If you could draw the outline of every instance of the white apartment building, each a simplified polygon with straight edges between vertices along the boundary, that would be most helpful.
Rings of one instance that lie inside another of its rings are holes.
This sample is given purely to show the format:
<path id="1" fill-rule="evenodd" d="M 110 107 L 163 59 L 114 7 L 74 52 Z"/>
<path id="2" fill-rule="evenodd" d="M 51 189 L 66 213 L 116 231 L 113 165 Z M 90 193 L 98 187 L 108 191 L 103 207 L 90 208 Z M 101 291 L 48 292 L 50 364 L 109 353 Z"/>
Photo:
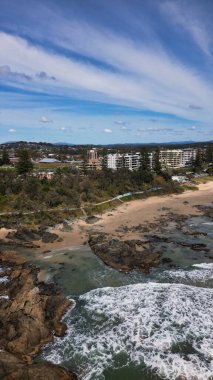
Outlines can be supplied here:
<path id="1" fill-rule="evenodd" d="M 137 153 L 127 153 L 123 155 L 124 163 L 125 167 L 132 171 L 137 170 L 140 166 L 140 160 L 141 156 L 139 152 Z"/>
<path id="2" fill-rule="evenodd" d="M 109 154 L 104 158 L 103 163 L 106 167 L 115 170 L 119 169 L 117 168 L 125 167 L 132 171 L 138 169 L 140 165 L 140 153 L 127 153 L 125 154 L 115 153 L 113 154 Z"/>
<path id="3" fill-rule="evenodd" d="M 159 155 L 159 159 L 163 169 L 174 168 L 180 168 L 186 166 L 190 164 L 195 160 L 197 152 L 197 148 L 185 148 L 183 149 L 166 149 L 160 150 Z M 132 171 L 137 170 L 140 166 L 141 160 L 141 156 L 140 151 L 136 153 L 129 153 L 121 154 L 119 153 L 109 154 L 104 158 L 103 163 L 106 167 L 111 169 L 116 170 L 121 167 L 125 167 Z M 150 168 L 153 169 L 153 161 L 155 152 L 151 151 L 153 152 L 148 152 L 149 156 L 150 164 Z"/>
<path id="4" fill-rule="evenodd" d="M 105 166 L 110 169 L 117 170 L 119 166 L 119 164 L 123 156 L 124 155 L 117 153 L 113 153 L 115 154 L 108 154 L 104 157 L 103 164 Z"/>
<path id="5" fill-rule="evenodd" d="M 183 149 L 182 162 L 182 166 L 186 166 L 192 164 L 193 161 L 195 161 L 197 152 L 197 149 L 193 148 L 185 148 L 187 149 Z"/>

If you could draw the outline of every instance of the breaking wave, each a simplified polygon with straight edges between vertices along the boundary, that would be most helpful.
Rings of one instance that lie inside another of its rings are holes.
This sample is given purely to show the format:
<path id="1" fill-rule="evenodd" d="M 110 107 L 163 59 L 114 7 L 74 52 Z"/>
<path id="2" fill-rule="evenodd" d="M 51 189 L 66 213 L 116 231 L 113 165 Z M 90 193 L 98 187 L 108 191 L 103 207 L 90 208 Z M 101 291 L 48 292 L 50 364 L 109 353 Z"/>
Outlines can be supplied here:
<path id="1" fill-rule="evenodd" d="M 149 369 L 164 379 L 208 380 L 213 379 L 213 289 L 178 284 L 150 282 L 114 288 L 102 288 L 93 290 L 79 297 L 76 308 L 72 314 L 67 317 L 68 333 L 63 339 L 56 339 L 55 343 L 50 352 L 46 354 L 46 359 L 59 363 L 66 363 L 73 357 L 73 363 L 79 370 L 79 379 L 86 380 L 95 380 L 104 379 L 104 371 L 108 368 L 115 368 L 119 366 L 118 362 L 122 359 L 122 365 L 137 366 Z M 199 264 L 200 271 L 206 271 Z M 209 267 L 208 263 L 202 265 Z"/>

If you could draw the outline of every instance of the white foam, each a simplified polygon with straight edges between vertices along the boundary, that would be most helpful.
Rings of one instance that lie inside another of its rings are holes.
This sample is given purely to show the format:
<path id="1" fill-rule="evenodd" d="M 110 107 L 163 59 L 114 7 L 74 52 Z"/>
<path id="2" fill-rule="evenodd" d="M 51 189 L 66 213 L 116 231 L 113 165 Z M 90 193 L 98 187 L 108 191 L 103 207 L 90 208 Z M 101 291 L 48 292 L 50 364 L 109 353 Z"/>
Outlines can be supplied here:
<path id="1" fill-rule="evenodd" d="M 1 297 L 0 295 L 0 299 L 4 299 L 9 300 L 9 296 L 7 295 L 2 295 Z"/>
<path id="2" fill-rule="evenodd" d="M 146 283 L 126 286 L 118 288 L 105 288 L 93 290 L 79 297 L 80 304 L 77 305 L 74 315 L 67 318 L 68 328 L 68 334 L 62 339 L 57 339 L 51 351 L 45 358 L 57 363 L 69 361 L 72 357 L 79 371 L 79 379 L 88 380 L 104 379 L 103 371 L 107 368 L 115 366 L 116 355 L 125 354 L 127 358 L 127 365 L 145 365 L 164 379 L 174 380 L 182 376 L 189 380 L 207 380 L 212 376 L 213 370 L 213 289 L 195 287 L 179 284 Z M 179 349 L 174 350 L 174 346 L 178 347 L 181 343 L 190 345 L 189 353 L 181 353 Z"/>
<path id="3" fill-rule="evenodd" d="M 163 274 L 160 274 L 160 278 L 165 278 L 174 282 L 179 282 L 191 285 L 205 285 L 212 284 L 213 278 L 213 263 L 202 263 L 198 264 L 194 264 L 191 266 L 199 269 L 187 270 L 182 270 L 164 271 Z"/>
<path id="4" fill-rule="evenodd" d="M 198 267 L 196 268 L 204 269 L 213 270 L 213 263 L 202 263 L 198 264 L 193 264 L 193 267 Z"/>
<path id="5" fill-rule="evenodd" d="M 9 280 L 8 276 L 2 276 L 4 277 L 0 277 L 0 284 L 3 283 L 3 284 L 9 282 Z"/>

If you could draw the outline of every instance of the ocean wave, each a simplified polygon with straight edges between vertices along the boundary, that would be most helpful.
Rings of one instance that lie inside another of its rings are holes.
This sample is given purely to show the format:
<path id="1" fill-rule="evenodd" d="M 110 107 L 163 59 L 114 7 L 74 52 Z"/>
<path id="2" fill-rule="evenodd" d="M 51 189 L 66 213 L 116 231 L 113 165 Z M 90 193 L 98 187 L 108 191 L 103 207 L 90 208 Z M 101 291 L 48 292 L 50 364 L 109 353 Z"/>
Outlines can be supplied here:
<path id="1" fill-rule="evenodd" d="M 202 269 L 213 270 L 213 263 L 200 263 L 198 264 L 193 264 L 193 267 L 196 267 Z"/>
<path id="2" fill-rule="evenodd" d="M 62 340 L 57 339 L 51 351 L 46 355 L 46 359 L 59 363 L 65 363 L 72 357 L 74 363 L 79 370 L 79 379 L 86 380 L 95 380 L 104 379 L 104 371 L 108 368 L 116 367 L 116 359 L 122 354 L 126 359 L 126 365 L 145 366 L 164 379 L 174 380 L 182 377 L 191 380 L 209 380 L 213 372 L 213 289 L 197 287 L 180 284 L 156 283 L 146 283 L 113 288 L 105 288 L 93 290 L 79 297 L 75 312 L 67 317 L 68 333 Z"/>

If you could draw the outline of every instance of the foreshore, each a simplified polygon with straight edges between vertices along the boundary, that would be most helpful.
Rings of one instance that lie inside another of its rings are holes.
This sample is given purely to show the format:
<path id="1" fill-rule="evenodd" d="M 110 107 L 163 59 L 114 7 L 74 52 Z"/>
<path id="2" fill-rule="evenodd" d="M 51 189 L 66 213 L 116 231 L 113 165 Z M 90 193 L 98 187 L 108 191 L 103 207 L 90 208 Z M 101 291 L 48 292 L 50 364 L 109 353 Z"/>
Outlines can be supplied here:
<path id="1" fill-rule="evenodd" d="M 110 234 L 121 239 L 136 239 L 141 238 L 141 230 L 139 235 L 138 231 L 131 231 L 132 227 L 139 225 L 144 225 L 144 226 L 161 223 L 161 220 L 165 220 L 167 217 L 171 219 L 171 215 L 184 215 L 182 216 L 198 215 L 202 213 L 196 206 L 200 205 L 211 204 L 213 201 L 213 181 L 207 183 L 198 185 L 198 190 L 190 190 L 180 194 L 176 194 L 161 196 L 153 196 L 146 199 L 133 200 L 128 202 L 125 202 L 115 208 L 111 208 L 102 214 L 96 214 L 97 219 L 96 222 L 92 224 L 88 224 L 85 219 L 80 218 L 71 223 L 71 231 L 62 231 L 61 225 L 50 229 L 50 231 L 57 234 L 63 241 L 48 244 L 42 243 L 40 245 L 39 251 L 71 248 L 79 247 L 87 242 L 89 234 L 92 230 L 109 233 Z M 124 226 L 126 226 L 130 229 L 124 235 L 118 231 Z"/>

